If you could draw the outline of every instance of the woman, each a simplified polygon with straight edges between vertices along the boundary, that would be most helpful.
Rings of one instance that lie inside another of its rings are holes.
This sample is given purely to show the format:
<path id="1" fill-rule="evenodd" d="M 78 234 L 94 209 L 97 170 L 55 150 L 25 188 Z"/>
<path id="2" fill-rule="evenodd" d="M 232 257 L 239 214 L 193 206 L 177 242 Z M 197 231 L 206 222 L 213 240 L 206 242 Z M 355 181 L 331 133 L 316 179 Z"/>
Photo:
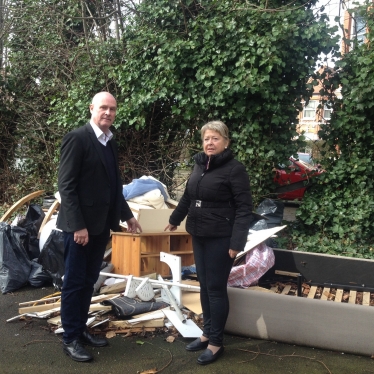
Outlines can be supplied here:
<path id="1" fill-rule="evenodd" d="M 177 207 L 170 217 L 168 226 L 164 229 L 174 231 L 187 215 L 186 230 L 191 234 L 197 274 L 200 284 L 200 295 L 204 324 L 202 336 L 186 346 L 187 351 L 205 350 L 198 358 L 198 363 L 204 365 L 214 362 L 223 352 L 223 333 L 229 311 L 229 303 L 227 291 L 227 282 L 236 254 L 244 249 L 247 239 L 248 232 L 252 219 L 252 200 L 250 190 L 249 178 L 244 166 L 234 158 L 232 152 L 229 148 L 229 132 L 227 127 L 222 121 L 212 121 L 202 126 L 201 133 L 203 151 L 194 156 L 195 165 L 183 195 Z"/>

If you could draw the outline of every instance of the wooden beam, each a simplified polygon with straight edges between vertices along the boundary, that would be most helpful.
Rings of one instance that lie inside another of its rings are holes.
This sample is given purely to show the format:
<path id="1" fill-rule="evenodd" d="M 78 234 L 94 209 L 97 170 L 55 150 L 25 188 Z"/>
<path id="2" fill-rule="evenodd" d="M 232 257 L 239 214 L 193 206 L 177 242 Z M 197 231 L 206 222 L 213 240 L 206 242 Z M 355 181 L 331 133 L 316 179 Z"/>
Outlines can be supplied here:
<path id="1" fill-rule="evenodd" d="M 116 334 L 123 334 L 136 333 L 140 333 L 144 331 L 149 332 L 155 332 L 156 330 L 156 328 L 150 327 L 140 328 L 142 327 L 139 327 L 135 328 L 129 328 L 121 330 L 109 330 L 112 331 Z"/>
<path id="2" fill-rule="evenodd" d="M 299 273 L 291 272 L 287 271 L 275 270 L 275 274 L 280 275 L 293 277 L 297 277 L 301 274 Z"/>
<path id="3" fill-rule="evenodd" d="M 19 303 L 20 308 L 21 307 L 26 306 L 31 306 L 35 304 L 46 303 L 48 301 L 55 301 L 61 298 L 61 295 L 58 296 L 45 298 L 46 299 L 42 299 L 31 301 Z"/>
<path id="4" fill-rule="evenodd" d="M 370 304 L 370 292 L 363 292 L 363 298 L 362 305 L 369 306 Z"/>
<path id="5" fill-rule="evenodd" d="M 103 294 L 96 296 L 92 297 L 91 300 L 91 304 L 94 303 L 101 303 L 103 301 L 110 299 L 114 299 L 122 295 L 119 293 L 116 294 Z"/>
<path id="6" fill-rule="evenodd" d="M 317 289 L 317 286 L 312 286 L 309 291 L 307 298 L 312 299 L 314 299 Z"/>
<path id="7" fill-rule="evenodd" d="M 323 289 L 321 297 L 321 300 L 328 300 L 330 293 L 330 289 L 331 288 L 327 287 Z"/>
<path id="8" fill-rule="evenodd" d="M 282 291 L 281 294 L 287 295 L 289 292 L 291 288 L 291 285 L 286 285 Z"/>
<path id="9" fill-rule="evenodd" d="M 164 318 L 157 318 L 159 319 L 149 320 L 139 321 L 138 323 L 134 324 L 132 324 L 125 320 L 117 321 L 110 321 L 109 323 L 109 327 L 114 327 L 119 329 L 134 328 L 142 328 L 140 327 L 151 328 L 164 327 Z"/>
<path id="10" fill-rule="evenodd" d="M 60 308 L 61 307 L 61 303 L 59 302 L 57 303 L 53 303 L 41 305 L 32 306 L 21 308 L 19 308 L 19 314 L 30 313 L 36 312 L 45 311 L 56 308 Z M 98 303 L 96 304 L 91 304 L 90 309 L 90 311 L 110 310 L 112 309 L 112 305 L 106 306 L 102 305 Z"/>
<path id="11" fill-rule="evenodd" d="M 19 308 L 19 314 L 28 313 L 38 312 L 43 311 L 47 311 L 47 310 L 56 308 L 61 306 L 61 303 L 59 302 L 55 302 L 57 303 L 53 303 L 38 305 L 25 307 Z"/>
<path id="12" fill-rule="evenodd" d="M 343 291 L 342 289 L 337 289 L 334 301 L 336 302 L 340 302 L 342 301 Z"/>
<path id="13" fill-rule="evenodd" d="M 352 304 L 356 304 L 357 291 L 350 291 L 348 304 L 349 303 Z"/>

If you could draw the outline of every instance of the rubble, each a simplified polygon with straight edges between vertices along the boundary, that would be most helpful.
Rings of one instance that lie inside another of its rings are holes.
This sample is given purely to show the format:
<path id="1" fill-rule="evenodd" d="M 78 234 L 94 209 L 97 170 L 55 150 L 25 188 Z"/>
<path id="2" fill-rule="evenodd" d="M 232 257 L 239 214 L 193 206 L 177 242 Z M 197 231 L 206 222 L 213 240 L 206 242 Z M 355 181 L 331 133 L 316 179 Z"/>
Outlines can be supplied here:
<path id="1" fill-rule="evenodd" d="M 177 233 L 164 233 L 163 230 L 171 211 L 175 208 L 177 202 L 171 199 L 166 191 L 146 191 L 144 196 L 137 196 L 133 186 L 141 185 L 142 189 L 160 185 L 158 181 L 144 179 L 123 190 L 132 198 L 128 202 L 135 216 L 142 220 L 143 234 L 131 235 L 131 239 L 145 235 L 150 239 L 144 240 L 146 245 L 157 245 L 161 236 L 170 237 L 177 234 L 172 243 L 175 247 L 173 251 L 165 252 L 158 249 L 149 257 L 147 246 L 140 249 L 146 253 L 145 258 L 152 259 L 150 269 L 164 269 L 162 274 L 144 270 L 142 276 L 118 274 L 118 267 L 111 263 L 113 250 L 111 241 L 108 245 L 101 272 L 93 294 L 87 325 L 91 332 L 109 337 L 119 334 L 127 336 L 133 334 L 155 333 L 158 329 L 187 337 L 195 338 L 201 335 L 202 313 L 200 304 L 199 285 L 196 280 L 181 280 L 181 274 L 189 274 L 194 270 L 192 248 L 181 242 L 190 240 L 182 224 Z M 62 278 L 64 273 L 62 233 L 55 226 L 59 205 L 59 196 L 56 192 L 56 200 L 50 204 L 45 215 L 37 218 L 37 224 L 30 223 L 36 230 L 35 235 L 39 241 L 40 254 L 37 262 L 43 267 L 43 275 L 53 283 L 57 291 L 62 288 Z M 63 332 L 60 317 L 60 291 L 40 300 L 25 301 L 19 304 L 18 315 L 7 320 L 7 322 L 28 318 L 37 318 L 46 319 L 50 330 L 58 334 Z M 285 226 L 259 231 L 251 231 L 248 236 L 248 242 L 244 252 L 237 259 L 238 270 L 247 264 L 242 265 L 240 259 L 248 260 L 250 252 L 254 253 L 259 245 Z M 22 205 L 41 195 L 44 191 L 38 191 L 22 199 L 9 210 L 3 219 L 8 219 Z M 182 272 L 181 257 L 186 261 Z M 121 223 L 122 229 L 126 234 L 126 225 Z M 241 278 L 241 274 L 237 272 L 236 279 Z M 127 308 L 134 309 L 130 312 L 123 310 Z M 241 287 L 247 287 L 246 283 L 242 282 Z M 252 276 L 251 282 L 257 282 Z M 256 276 L 261 276 L 261 271 Z"/>

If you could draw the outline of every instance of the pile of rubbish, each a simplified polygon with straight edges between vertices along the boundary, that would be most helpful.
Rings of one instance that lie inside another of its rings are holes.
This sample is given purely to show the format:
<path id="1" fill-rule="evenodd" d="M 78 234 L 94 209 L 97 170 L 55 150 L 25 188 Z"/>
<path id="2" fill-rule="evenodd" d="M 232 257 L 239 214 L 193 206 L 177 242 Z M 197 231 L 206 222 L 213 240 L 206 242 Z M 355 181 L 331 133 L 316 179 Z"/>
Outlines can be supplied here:
<path id="1" fill-rule="evenodd" d="M 166 328 L 176 329 L 183 337 L 196 337 L 201 335 L 200 322 L 201 312 L 198 283 L 194 264 L 171 270 L 174 277 L 170 281 L 162 279 L 159 274 L 148 274 L 142 277 L 135 277 L 131 275 L 112 274 L 113 266 L 110 261 L 111 255 L 111 244 L 109 241 L 103 261 L 101 272 L 95 287 L 87 327 L 99 330 L 107 335 L 147 329 Z M 56 292 L 47 298 L 25 302 L 19 305 L 19 314 L 7 321 L 25 318 L 46 318 L 53 331 L 60 334 L 62 330 L 59 313 L 60 307 L 60 292 L 62 287 L 64 271 L 64 260 L 63 233 L 55 227 L 58 209 L 52 212 L 36 204 L 30 204 L 24 217 L 17 216 L 11 223 L 0 222 L 0 289 L 3 294 L 13 292 L 27 284 L 36 287 L 53 284 Z M 257 209 L 257 219 L 249 231 L 246 249 L 237 256 L 227 286 L 245 288 L 256 285 L 261 276 L 274 265 L 274 256 L 271 237 L 286 226 L 280 226 L 283 216 L 283 210 L 273 200 L 265 199 Z M 165 186 L 153 178 L 143 177 L 123 187 L 123 193 L 135 216 L 141 206 L 150 209 L 169 209 L 177 204 L 169 196 Z M 124 230 L 126 225 L 121 223 Z"/>

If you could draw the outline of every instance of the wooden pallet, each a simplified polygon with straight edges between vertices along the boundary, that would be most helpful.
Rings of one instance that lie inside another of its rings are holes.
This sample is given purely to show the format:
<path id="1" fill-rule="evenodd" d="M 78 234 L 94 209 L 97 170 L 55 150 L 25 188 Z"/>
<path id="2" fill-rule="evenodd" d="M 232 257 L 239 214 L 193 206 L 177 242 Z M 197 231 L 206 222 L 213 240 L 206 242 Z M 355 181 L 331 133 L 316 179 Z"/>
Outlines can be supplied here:
<path id="1" fill-rule="evenodd" d="M 302 292 L 302 296 L 308 299 L 314 299 L 321 300 L 330 301 L 338 303 L 345 303 L 361 305 L 366 306 L 374 306 L 374 293 L 366 291 L 361 292 L 353 290 L 346 290 L 338 288 L 334 288 L 319 286 L 309 286 L 303 283 Z M 277 284 L 272 286 L 271 289 L 274 292 L 282 295 L 286 295 L 293 296 L 297 295 L 297 285 L 288 283 L 284 284 L 278 282 Z M 373 300 L 371 303 L 371 299 Z"/>

